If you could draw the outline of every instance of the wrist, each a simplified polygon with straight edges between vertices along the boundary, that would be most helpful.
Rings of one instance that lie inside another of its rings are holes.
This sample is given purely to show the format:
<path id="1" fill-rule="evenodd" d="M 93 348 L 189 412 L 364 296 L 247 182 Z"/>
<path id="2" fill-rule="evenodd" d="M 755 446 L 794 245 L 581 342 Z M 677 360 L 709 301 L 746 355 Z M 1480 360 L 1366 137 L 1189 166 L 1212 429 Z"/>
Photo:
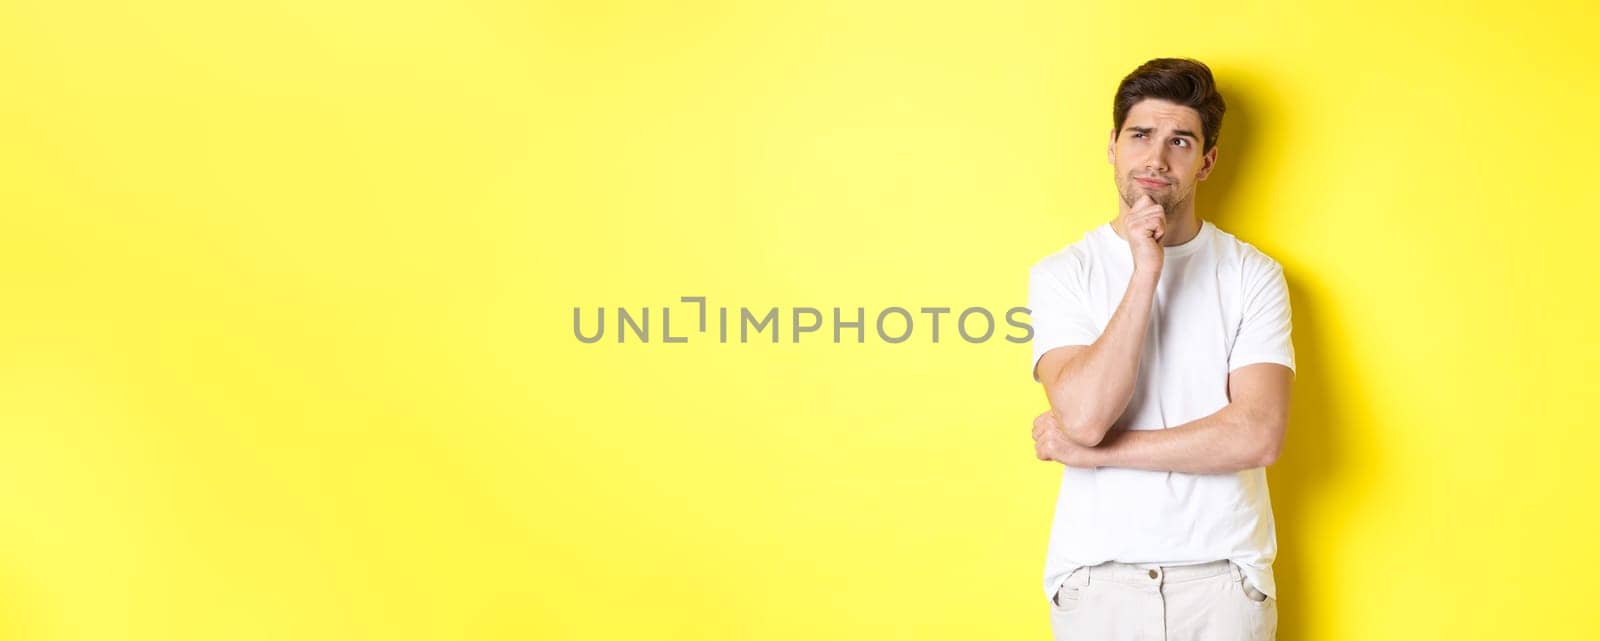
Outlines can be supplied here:
<path id="1" fill-rule="evenodd" d="M 1162 269 L 1159 264 L 1154 266 L 1146 266 L 1136 265 L 1133 272 L 1132 280 L 1142 282 L 1154 283 L 1159 281 Z"/>

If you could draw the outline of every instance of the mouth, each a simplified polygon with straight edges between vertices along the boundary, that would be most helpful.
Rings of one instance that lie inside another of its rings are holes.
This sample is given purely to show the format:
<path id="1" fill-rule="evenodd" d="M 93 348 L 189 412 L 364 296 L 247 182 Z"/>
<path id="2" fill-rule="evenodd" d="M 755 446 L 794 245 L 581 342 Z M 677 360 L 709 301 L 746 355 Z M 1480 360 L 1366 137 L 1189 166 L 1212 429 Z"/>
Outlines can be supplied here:
<path id="1" fill-rule="evenodd" d="M 1168 186 L 1167 182 L 1162 180 L 1139 178 L 1134 179 L 1139 184 L 1151 188 L 1163 188 Z"/>

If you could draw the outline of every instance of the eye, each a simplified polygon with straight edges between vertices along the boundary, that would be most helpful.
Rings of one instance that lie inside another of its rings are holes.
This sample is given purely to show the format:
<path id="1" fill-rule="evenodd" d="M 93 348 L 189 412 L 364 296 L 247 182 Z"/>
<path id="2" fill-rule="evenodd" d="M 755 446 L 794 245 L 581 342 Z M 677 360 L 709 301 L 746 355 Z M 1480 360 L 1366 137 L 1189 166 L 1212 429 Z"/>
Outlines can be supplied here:
<path id="1" fill-rule="evenodd" d="M 1134 132 L 1136 133 L 1132 136 L 1136 138 L 1142 137 L 1145 135 L 1141 132 Z"/>
<path id="2" fill-rule="evenodd" d="M 1181 146 L 1188 146 L 1188 140 L 1181 138 L 1177 138 L 1179 139 L 1175 139 L 1175 143 L 1177 143 Z"/>

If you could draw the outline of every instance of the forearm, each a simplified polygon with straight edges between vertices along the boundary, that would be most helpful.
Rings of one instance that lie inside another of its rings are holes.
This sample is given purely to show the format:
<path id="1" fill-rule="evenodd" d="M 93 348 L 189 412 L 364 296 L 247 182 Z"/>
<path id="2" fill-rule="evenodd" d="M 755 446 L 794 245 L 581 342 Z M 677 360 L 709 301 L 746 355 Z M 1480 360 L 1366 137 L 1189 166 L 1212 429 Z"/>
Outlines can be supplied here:
<path id="1" fill-rule="evenodd" d="M 1263 419 L 1235 402 L 1212 414 L 1172 428 L 1149 430 L 1116 430 L 1098 446 L 1091 449 L 1094 467 L 1117 467 L 1199 474 L 1219 474 L 1266 466 L 1271 462 Z"/>
<path id="2" fill-rule="evenodd" d="M 1121 301 L 1098 339 L 1079 356 L 1068 361 L 1047 391 L 1052 411 L 1071 439 L 1091 448 L 1100 442 L 1114 423 L 1125 411 L 1135 388 L 1143 344 L 1147 331 L 1159 273 L 1136 272 L 1130 281 Z"/>

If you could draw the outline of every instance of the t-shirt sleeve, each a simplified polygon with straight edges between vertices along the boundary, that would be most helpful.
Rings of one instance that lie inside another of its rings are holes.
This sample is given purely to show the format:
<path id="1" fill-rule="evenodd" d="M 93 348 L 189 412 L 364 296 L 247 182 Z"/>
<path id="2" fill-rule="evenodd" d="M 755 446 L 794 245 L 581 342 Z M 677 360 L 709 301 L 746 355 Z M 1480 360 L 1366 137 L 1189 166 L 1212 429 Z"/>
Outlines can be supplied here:
<path id="1" fill-rule="evenodd" d="M 1046 352 L 1059 347 L 1092 344 L 1100 333 L 1089 313 L 1084 294 L 1075 273 L 1058 274 L 1047 268 L 1043 262 L 1033 266 L 1030 272 L 1028 291 L 1028 306 L 1033 327 L 1031 371 L 1035 382 L 1039 380 L 1036 375 L 1038 362 Z M 1057 266 L 1070 271 L 1067 261 L 1061 261 Z"/>
<path id="2" fill-rule="evenodd" d="M 1274 261 L 1266 258 L 1245 283 L 1244 308 L 1238 333 L 1229 357 L 1229 371 L 1255 363 L 1278 363 L 1295 370 L 1295 353 L 1291 338 L 1291 309 L 1286 281 L 1282 268 Z"/>

